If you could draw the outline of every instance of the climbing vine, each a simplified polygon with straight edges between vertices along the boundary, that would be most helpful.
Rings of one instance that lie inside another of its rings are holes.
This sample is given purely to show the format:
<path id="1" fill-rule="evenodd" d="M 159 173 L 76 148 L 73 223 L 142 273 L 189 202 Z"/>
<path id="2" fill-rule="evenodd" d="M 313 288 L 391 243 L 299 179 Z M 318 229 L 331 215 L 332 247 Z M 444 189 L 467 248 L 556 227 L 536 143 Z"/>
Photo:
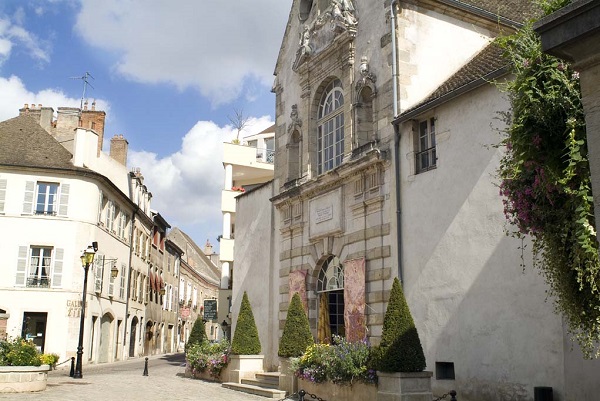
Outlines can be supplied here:
<path id="1" fill-rule="evenodd" d="M 555 301 L 556 310 L 566 318 L 570 332 L 578 342 L 587 357 L 600 357 L 600 271 L 586 139 L 585 123 L 581 98 L 578 73 L 567 62 L 542 53 L 539 39 L 529 24 L 513 35 L 497 39 L 511 65 L 514 80 L 497 84 L 508 94 L 511 104 L 511 112 L 505 115 L 508 125 L 501 144 L 506 150 L 499 166 L 500 189 L 509 234 L 522 239 L 529 237 L 533 244 L 534 266 L 542 272 L 549 286 L 549 293 Z M 567 1 L 545 1 L 541 7 L 549 13 Z"/>

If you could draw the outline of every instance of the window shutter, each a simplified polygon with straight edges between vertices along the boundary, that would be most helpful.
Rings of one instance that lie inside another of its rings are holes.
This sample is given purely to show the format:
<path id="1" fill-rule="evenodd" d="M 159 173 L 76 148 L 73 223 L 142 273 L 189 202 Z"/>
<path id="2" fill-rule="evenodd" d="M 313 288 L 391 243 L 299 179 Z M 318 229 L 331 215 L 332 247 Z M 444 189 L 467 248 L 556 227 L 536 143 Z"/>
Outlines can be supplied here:
<path id="1" fill-rule="evenodd" d="M 58 215 L 61 216 L 67 216 L 68 210 L 68 203 L 70 188 L 70 184 L 62 184 L 60 188 L 60 193 L 59 204 Z"/>
<path id="2" fill-rule="evenodd" d="M 100 189 L 99 193 L 98 212 L 98 223 L 102 224 L 102 220 L 103 202 L 103 193 Z"/>
<path id="3" fill-rule="evenodd" d="M 32 214 L 33 212 L 33 206 L 35 187 L 35 182 L 33 181 L 27 181 L 26 183 L 24 197 L 23 210 L 23 214 Z"/>
<path id="4" fill-rule="evenodd" d="M 4 213 L 6 195 L 7 181 L 6 179 L 0 179 L 0 214 Z"/>
<path id="5" fill-rule="evenodd" d="M 95 263 L 95 282 L 94 291 L 98 293 L 102 293 L 103 279 L 103 270 L 104 256 L 100 254 L 96 254 Z"/>
<path id="6" fill-rule="evenodd" d="M 125 299 L 125 288 L 126 282 L 125 278 L 126 270 L 126 266 L 123 262 L 121 266 L 120 279 L 120 297 L 121 299 Z"/>
<path id="7" fill-rule="evenodd" d="M 114 296 L 114 284 L 115 278 L 112 277 L 112 274 L 109 279 L 108 295 L 111 297 Z"/>
<path id="8" fill-rule="evenodd" d="M 15 284 L 18 286 L 25 286 L 28 255 L 28 246 L 19 246 L 17 265 L 16 275 L 16 279 Z"/>
<path id="9" fill-rule="evenodd" d="M 63 260 L 64 258 L 64 248 L 55 248 L 54 264 L 51 286 L 54 287 L 61 287 L 62 285 Z"/>

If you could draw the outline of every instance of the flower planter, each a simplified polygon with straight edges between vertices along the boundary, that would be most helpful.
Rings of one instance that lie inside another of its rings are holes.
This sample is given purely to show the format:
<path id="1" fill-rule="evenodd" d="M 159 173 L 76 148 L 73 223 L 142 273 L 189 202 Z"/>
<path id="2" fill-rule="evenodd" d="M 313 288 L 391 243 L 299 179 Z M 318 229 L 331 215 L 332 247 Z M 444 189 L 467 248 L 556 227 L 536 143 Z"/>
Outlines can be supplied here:
<path id="1" fill-rule="evenodd" d="M 403 373 L 405 372 L 393 373 L 381 372 L 377 371 L 378 379 L 377 401 L 430 401 L 433 399 L 431 387 L 431 382 L 432 372 L 425 371 L 423 372 L 417 372 Z"/>
<path id="2" fill-rule="evenodd" d="M 290 358 L 280 358 L 280 365 L 279 372 L 280 370 L 279 383 L 279 390 L 286 391 L 287 395 L 292 394 L 298 392 L 298 379 L 295 375 L 291 367 L 291 362 Z"/>
<path id="3" fill-rule="evenodd" d="M 264 355 L 230 355 L 229 365 L 230 371 L 227 381 L 237 383 L 241 383 L 241 379 L 249 378 L 253 378 L 256 373 L 264 373 L 263 365 Z"/>
<path id="4" fill-rule="evenodd" d="M 50 368 L 49 364 L 39 366 L 0 366 L 0 393 L 34 392 L 46 390 L 48 372 Z"/>
<path id="5" fill-rule="evenodd" d="M 357 383 L 350 385 L 339 385 L 331 382 L 315 383 L 301 379 L 298 379 L 298 391 L 303 390 L 310 394 L 313 394 L 325 400 L 336 400 L 353 401 L 376 400 L 378 395 L 377 385 L 373 384 Z M 305 395 L 305 399 L 311 399 L 311 398 Z"/>
<path id="6" fill-rule="evenodd" d="M 219 377 L 215 377 L 211 375 L 207 370 L 203 372 L 193 372 L 190 363 L 187 363 L 186 371 L 185 376 L 190 378 L 222 383 L 229 381 L 230 373 L 230 366 L 225 366 L 221 371 Z"/>

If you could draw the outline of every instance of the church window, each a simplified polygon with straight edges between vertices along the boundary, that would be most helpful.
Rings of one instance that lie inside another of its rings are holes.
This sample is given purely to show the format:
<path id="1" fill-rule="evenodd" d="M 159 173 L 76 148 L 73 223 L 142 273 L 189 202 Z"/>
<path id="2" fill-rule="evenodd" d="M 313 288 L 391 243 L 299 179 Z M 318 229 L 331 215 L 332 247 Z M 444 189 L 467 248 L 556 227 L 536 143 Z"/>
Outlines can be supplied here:
<path id="1" fill-rule="evenodd" d="M 318 175 L 333 169 L 342 163 L 344 148 L 344 116 L 343 109 L 344 99 L 340 80 L 336 79 L 331 82 L 326 88 L 320 103 L 318 113 L 318 136 L 317 140 L 318 144 Z"/>

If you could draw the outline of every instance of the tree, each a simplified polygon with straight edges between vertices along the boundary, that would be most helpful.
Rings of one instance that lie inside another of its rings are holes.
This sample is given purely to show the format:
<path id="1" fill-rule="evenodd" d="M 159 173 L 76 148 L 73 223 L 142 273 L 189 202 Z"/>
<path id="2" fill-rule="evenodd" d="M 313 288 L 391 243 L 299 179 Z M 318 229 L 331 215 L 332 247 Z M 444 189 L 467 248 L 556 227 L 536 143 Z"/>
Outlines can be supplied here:
<path id="1" fill-rule="evenodd" d="M 239 109 L 235 108 L 233 116 L 228 116 L 229 121 L 231 122 L 233 126 L 237 131 L 236 139 L 236 143 L 239 143 L 239 139 L 240 133 L 248 124 L 250 118 L 248 116 L 244 116 L 243 109 Z"/>
<path id="2" fill-rule="evenodd" d="M 534 266 L 542 272 L 553 296 L 556 309 L 565 317 L 572 335 L 578 342 L 587 357 L 600 356 L 600 270 L 587 149 L 585 122 L 581 98 L 578 73 L 567 63 L 542 52 L 539 39 L 529 23 L 516 33 L 498 40 L 510 65 L 514 79 L 498 85 L 507 93 L 511 103 L 511 113 L 506 115 L 507 129 L 501 145 L 507 149 L 499 167 L 500 193 L 503 198 L 505 216 L 509 225 L 506 233 L 521 239 L 530 238 L 533 244 Z M 543 3 L 544 10 L 549 13 L 569 2 L 564 0 L 550 0 Z"/>
<path id="3" fill-rule="evenodd" d="M 256 355 L 261 353 L 261 345 L 251 306 L 246 292 L 244 292 L 236 325 L 236 327 L 231 346 L 231 353 L 238 355 Z"/>
<path id="4" fill-rule="evenodd" d="M 293 296 L 288 309 L 281 339 L 279 344 L 278 355 L 285 358 L 294 357 L 298 357 L 302 355 L 310 345 L 314 344 L 314 340 L 310 328 L 309 322 L 303 307 L 299 294 L 295 293 Z"/>
<path id="5" fill-rule="evenodd" d="M 190 335 L 186 344 L 186 352 L 193 344 L 201 344 L 209 340 L 206 334 L 205 323 L 201 317 L 198 317 L 194 323 Z"/>
<path id="6" fill-rule="evenodd" d="M 375 357 L 375 364 L 378 370 L 386 372 L 420 372 L 424 370 L 426 366 L 426 362 L 421 343 L 412 317 L 398 278 L 394 278 L 393 284 L 383 323 L 383 327 L 381 343 L 374 351 Z"/>

